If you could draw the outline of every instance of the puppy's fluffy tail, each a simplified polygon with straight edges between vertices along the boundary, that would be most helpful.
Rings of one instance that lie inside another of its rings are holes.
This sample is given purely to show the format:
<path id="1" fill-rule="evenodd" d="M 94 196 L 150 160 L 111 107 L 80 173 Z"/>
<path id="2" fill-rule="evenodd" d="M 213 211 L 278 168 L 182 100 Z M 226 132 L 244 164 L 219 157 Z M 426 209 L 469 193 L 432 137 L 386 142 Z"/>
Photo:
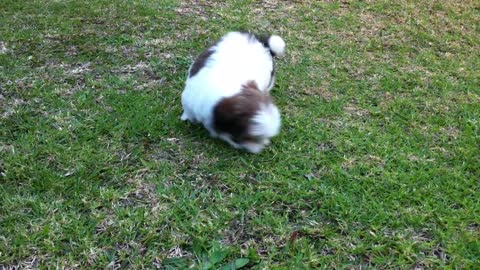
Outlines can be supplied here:
<path id="1" fill-rule="evenodd" d="M 271 35 L 268 39 L 268 45 L 273 55 L 279 57 L 283 56 L 285 52 L 286 45 L 284 41 L 280 36 L 276 35 Z"/>

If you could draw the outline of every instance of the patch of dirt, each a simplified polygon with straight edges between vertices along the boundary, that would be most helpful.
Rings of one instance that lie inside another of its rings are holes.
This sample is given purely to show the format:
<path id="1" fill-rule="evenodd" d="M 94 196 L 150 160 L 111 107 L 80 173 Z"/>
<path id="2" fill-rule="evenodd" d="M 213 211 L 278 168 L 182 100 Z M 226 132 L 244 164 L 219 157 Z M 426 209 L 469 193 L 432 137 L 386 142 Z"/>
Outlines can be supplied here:
<path id="1" fill-rule="evenodd" d="M 360 33 L 363 39 L 364 38 L 370 38 L 376 36 L 385 28 L 384 24 L 381 20 L 381 19 L 378 15 L 370 13 L 360 13 L 359 15 L 359 19 L 362 25 L 360 29 Z"/>
<path id="2" fill-rule="evenodd" d="M 90 69 L 91 63 L 89 62 L 86 63 L 82 63 L 76 66 L 71 66 L 65 65 L 66 68 L 65 73 L 68 75 L 73 76 L 77 76 L 82 75 L 92 70 Z"/>
<path id="3" fill-rule="evenodd" d="M 333 142 L 329 141 L 326 141 L 322 142 L 317 145 L 317 149 L 320 151 L 325 152 L 330 151 L 334 151 L 336 149 L 336 145 Z"/>
<path id="4" fill-rule="evenodd" d="M 174 247 L 165 252 L 167 258 L 178 258 L 189 257 L 187 258 L 193 257 L 193 254 L 190 252 L 183 249 L 179 246 L 174 246 Z"/>
<path id="5" fill-rule="evenodd" d="M 220 242 L 226 246 L 232 245 L 240 247 L 243 254 L 247 255 L 250 248 L 255 247 L 259 256 L 265 259 L 272 248 L 272 247 L 279 248 L 284 248 L 290 240 L 291 235 L 282 236 L 274 234 L 266 228 L 257 227 L 257 230 L 253 230 L 251 222 L 258 214 L 253 208 L 244 215 L 243 221 L 239 219 L 235 219 L 230 223 L 229 227 L 222 232 L 223 238 Z"/>
<path id="6" fill-rule="evenodd" d="M 77 80 L 83 80 L 84 75 L 92 71 L 92 63 L 90 62 L 68 63 L 51 61 L 46 63 L 46 64 L 37 68 L 36 71 L 43 74 L 44 77 L 49 79 L 58 80 L 58 83 L 65 83 L 65 77 L 59 78 L 52 77 L 50 72 L 59 70 L 61 71 L 70 78 Z M 24 78 L 27 79 L 29 78 Z"/>
<path id="7" fill-rule="evenodd" d="M 368 155 L 362 159 L 366 162 L 366 164 L 373 166 L 382 168 L 385 166 L 386 162 L 383 158 L 373 155 Z"/>
<path id="8" fill-rule="evenodd" d="M 107 215 L 107 217 L 99 223 L 96 227 L 96 233 L 101 234 L 105 232 L 115 224 L 115 220 L 114 222 L 115 216 L 113 215 Z"/>
<path id="9" fill-rule="evenodd" d="M 139 86 L 137 90 L 142 90 L 149 86 L 149 85 L 158 83 L 159 84 L 163 83 L 164 79 L 160 78 L 152 69 L 148 63 L 140 62 L 134 65 L 125 65 L 113 71 L 113 73 L 119 74 L 123 79 L 127 79 L 134 74 L 137 74 L 141 77 L 139 78 L 148 82 L 144 84 L 146 85 Z"/>
<path id="10" fill-rule="evenodd" d="M 98 254 L 100 254 L 104 252 L 104 251 L 97 247 L 91 247 L 88 251 L 84 251 L 83 254 L 87 257 L 87 261 L 88 265 L 94 265 L 98 257 Z"/>
<path id="11" fill-rule="evenodd" d="M 344 109 L 350 116 L 363 117 L 367 116 L 371 113 L 367 110 L 359 107 L 355 104 L 353 103 L 347 103 Z"/>
<path id="12" fill-rule="evenodd" d="M 480 224 L 476 223 L 472 223 L 468 225 L 467 228 L 468 231 L 473 233 L 480 234 Z"/>
<path id="13" fill-rule="evenodd" d="M 129 73 L 134 73 L 138 71 L 143 71 L 148 70 L 150 69 L 149 65 L 143 62 L 140 62 L 135 65 L 127 65 L 123 66 L 116 70 L 114 71 L 118 73 L 124 73 L 122 74 Z"/>
<path id="14" fill-rule="evenodd" d="M 249 232 L 249 226 L 250 226 L 249 222 L 258 215 L 255 209 L 250 209 L 245 215 L 243 221 L 239 219 L 236 219 L 231 222 L 229 226 L 224 232 L 225 237 L 220 241 L 226 245 L 242 243 L 247 243 L 251 241 L 256 242 L 261 241 L 261 237 L 255 235 Z"/>
<path id="15" fill-rule="evenodd" d="M 26 270 L 30 270 L 39 269 L 40 265 L 42 265 L 44 261 L 48 260 L 47 259 L 47 256 L 40 256 L 32 255 L 28 257 L 20 260 L 19 260 L 12 264 L 4 264 L 0 263 L 0 269 L 3 270 L 20 270 L 18 269 Z"/>
<path id="16" fill-rule="evenodd" d="M 19 108 L 26 104 L 26 101 L 20 98 L 17 98 L 7 99 L 2 95 L 0 95 L 0 104 L 2 108 L 0 111 L 1 113 L 0 118 L 5 119 L 6 119 L 15 114 L 18 112 Z"/>
<path id="17" fill-rule="evenodd" d="M 216 18 L 216 17 L 211 10 L 219 10 L 223 4 L 221 1 L 204 0 L 194 1 L 189 0 L 185 1 L 181 1 L 179 6 L 174 10 L 180 15 L 193 15 L 198 18 L 204 21 Z"/>
<path id="18" fill-rule="evenodd" d="M 271 0 L 262 0 L 260 1 L 256 1 L 256 5 L 266 10 L 276 10 L 283 4 L 285 4 L 285 1 Z"/>
<path id="19" fill-rule="evenodd" d="M 146 169 L 141 169 L 135 172 L 133 176 L 127 179 L 127 183 L 133 186 L 135 188 L 131 192 L 127 193 L 124 199 L 126 204 L 128 204 L 127 202 L 132 200 L 142 202 L 148 202 L 149 204 L 153 204 L 158 203 L 159 200 L 153 184 L 147 182 L 148 178 L 152 177 L 152 175 L 149 170 L 150 169 L 144 168 Z"/>
<path id="20" fill-rule="evenodd" d="M 134 87 L 135 90 L 140 91 L 144 91 L 150 89 L 154 89 L 159 86 L 163 84 L 165 81 L 165 79 L 160 79 L 158 80 L 154 80 L 146 82 L 148 83 L 139 84 Z"/>
<path id="21" fill-rule="evenodd" d="M 451 91 L 453 92 L 449 93 L 446 99 L 451 101 L 453 103 L 474 104 L 476 104 L 480 103 L 480 95 L 477 94 L 473 92 L 466 92 Z"/>
<path id="22" fill-rule="evenodd" d="M 67 56 L 74 56 L 78 54 L 78 50 L 77 46 L 71 45 L 72 46 L 68 46 L 66 51 L 65 54 Z"/>
<path id="23" fill-rule="evenodd" d="M 165 261 L 169 259 L 183 259 L 186 261 L 184 262 L 191 261 L 194 257 L 195 259 L 195 255 L 181 246 L 177 245 L 178 246 L 174 246 L 169 249 L 161 251 L 155 258 L 153 264 L 157 269 L 170 269 L 169 267 L 165 267 L 166 262 Z M 171 269 L 177 269 L 177 267 L 181 267 L 183 267 L 181 266 L 173 264 L 176 266 Z M 181 269 L 187 268 L 187 266 L 183 266 L 184 268 Z"/>
<path id="24" fill-rule="evenodd" d="M 354 167 L 357 162 L 358 161 L 354 158 L 345 158 L 345 160 L 346 161 L 342 162 L 341 167 L 343 170 L 348 170 Z"/>
<path id="25" fill-rule="evenodd" d="M 299 93 L 310 96 L 319 96 L 328 102 L 334 100 L 338 98 L 338 94 L 332 92 L 327 90 L 327 86 L 320 85 L 322 86 L 314 87 L 301 87 L 298 89 Z M 290 92 L 294 93 L 294 89 L 290 85 L 289 89 L 289 93 Z"/>
<path id="26" fill-rule="evenodd" d="M 119 201 L 119 205 L 125 207 L 145 207 L 150 209 L 150 215 L 156 216 L 168 209 L 168 204 L 164 203 L 160 198 L 156 190 L 156 186 L 152 183 L 149 182 L 153 175 L 147 168 L 136 171 L 134 175 L 128 179 L 127 178 L 127 183 L 132 186 L 131 190 L 124 195 Z"/>
<path id="27" fill-rule="evenodd" d="M 6 54 L 10 51 L 7 46 L 7 43 L 3 41 L 0 41 L 0 54 Z"/>
<path id="28" fill-rule="evenodd" d="M 382 92 L 377 95 L 377 96 L 380 102 L 379 101 L 379 106 L 382 108 L 387 109 L 388 107 L 394 99 L 394 97 L 391 93 L 387 92 Z"/>
<path id="29" fill-rule="evenodd" d="M 439 259 L 446 265 L 448 264 L 450 260 L 450 256 L 446 253 L 445 249 L 439 245 L 432 249 L 432 255 L 438 258 Z"/>
<path id="30" fill-rule="evenodd" d="M 431 158 L 428 158 L 424 156 L 423 157 L 419 157 L 415 155 L 411 154 L 410 153 L 407 157 L 408 160 L 414 162 L 435 162 L 435 159 Z"/>
<path id="31" fill-rule="evenodd" d="M 446 134 L 448 138 L 452 140 L 456 140 L 460 135 L 460 130 L 458 128 L 450 126 L 451 127 L 444 127 L 440 128 L 440 131 L 444 134 Z"/>

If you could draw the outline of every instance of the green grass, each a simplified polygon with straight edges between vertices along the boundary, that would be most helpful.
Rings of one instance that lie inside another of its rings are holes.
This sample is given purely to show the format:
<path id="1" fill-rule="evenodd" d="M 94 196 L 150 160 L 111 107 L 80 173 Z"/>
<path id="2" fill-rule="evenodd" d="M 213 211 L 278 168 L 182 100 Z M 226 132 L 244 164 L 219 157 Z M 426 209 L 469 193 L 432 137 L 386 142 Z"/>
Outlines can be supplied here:
<path id="1" fill-rule="evenodd" d="M 480 31 L 478 24 L 480 5 L 475 1 L 341 1 L 240 1 L 232 2 L 136 0 L 64 1 L 33 0 L 27 1 L 4 0 L 0 4 L 0 268 L 137 269 L 236 268 L 263 269 L 472 269 L 478 266 L 480 255 Z M 273 95 L 283 114 L 283 131 L 259 156 L 237 151 L 220 141 L 210 139 L 204 129 L 180 121 L 180 97 L 189 65 L 197 54 L 227 31 L 239 29 L 278 33 L 288 44 L 288 55 L 277 62 L 278 77 Z"/>

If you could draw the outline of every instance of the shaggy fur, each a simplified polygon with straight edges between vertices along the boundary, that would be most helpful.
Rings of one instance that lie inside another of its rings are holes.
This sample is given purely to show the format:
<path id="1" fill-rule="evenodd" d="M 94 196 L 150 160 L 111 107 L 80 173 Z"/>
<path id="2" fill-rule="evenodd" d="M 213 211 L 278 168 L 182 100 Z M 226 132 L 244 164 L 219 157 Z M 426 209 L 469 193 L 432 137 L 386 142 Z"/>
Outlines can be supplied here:
<path id="1" fill-rule="evenodd" d="M 280 114 L 269 95 L 274 83 L 274 66 L 273 57 L 283 55 L 285 48 L 285 44 L 281 38 L 277 36 L 258 38 L 250 33 L 232 32 L 224 36 L 215 44 L 202 52 L 189 69 L 189 74 L 182 97 L 183 113 L 180 119 L 203 124 L 212 137 L 219 137 L 236 148 L 242 148 L 254 153 L 258 153 L 270 142 L 270 138 L 279 133 L 281 123 Z"/>

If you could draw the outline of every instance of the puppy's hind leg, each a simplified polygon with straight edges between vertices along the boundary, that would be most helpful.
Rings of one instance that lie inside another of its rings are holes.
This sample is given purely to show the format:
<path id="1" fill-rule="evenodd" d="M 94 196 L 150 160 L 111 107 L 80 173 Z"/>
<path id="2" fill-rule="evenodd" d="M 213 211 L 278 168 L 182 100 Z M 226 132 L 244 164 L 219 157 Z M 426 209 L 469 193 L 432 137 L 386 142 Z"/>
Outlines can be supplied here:
<path id="1" fill-rule="evenodd" d="M 186 112 L 184 111 L 182 115 L 181 116 L 181 120 L 184 121 L 189 120 L 189 118 Z"/>
<path id="2" fill-rule="evenodd" d="M 248 152 L 253 153 L 259 153 L 263 150 L 264 146 L 264 144 L 258 143 L 253 143 L 249 142 L 247 143 L 243 143 L 242 145 Z"/>

